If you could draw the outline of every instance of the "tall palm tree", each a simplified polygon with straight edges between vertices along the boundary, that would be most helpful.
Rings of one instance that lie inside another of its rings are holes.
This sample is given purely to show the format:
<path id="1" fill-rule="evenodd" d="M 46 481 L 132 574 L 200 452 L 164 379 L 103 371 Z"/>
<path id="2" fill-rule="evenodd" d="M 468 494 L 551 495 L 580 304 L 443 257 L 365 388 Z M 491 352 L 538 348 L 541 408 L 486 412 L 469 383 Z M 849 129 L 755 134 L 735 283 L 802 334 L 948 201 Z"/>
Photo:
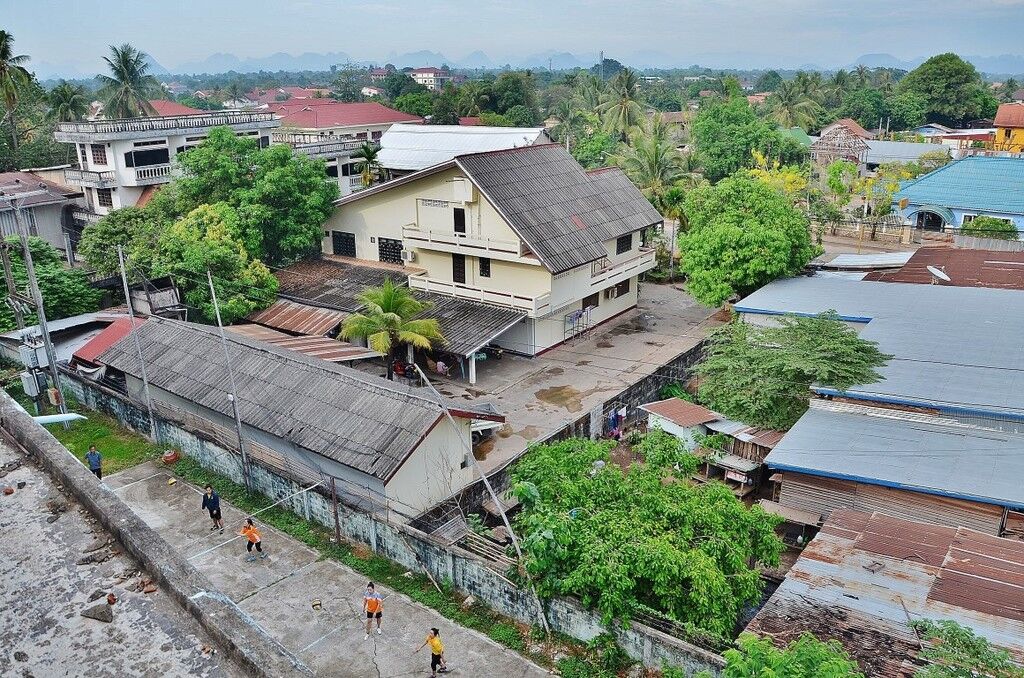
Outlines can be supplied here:
<path id="1" fill-rule="evenodd" d="M 357 167 L 361 174 L 363 186 L 371 186 L 374 182 L 378 175 L 380 170 L 380 164 L 378 158 L 380 147 L 374 143 L 365 142 L 352 154 L 352 158 L 358 160 Z"/>
<path id="2" fill-rule="evenodd" d="M 101 85 L 100 96 L 104 104 L 104 113 L 107 118 L 130 118 L 157 114 L 149 99 L 153 96 L 158 96 L 161 89 L 160 84 L 154 76 L 148 73 L 149 65 L 145 54 L 127 43 L 118 46 L 110 46 L 110 57 L 103 57 L 112 75 L 97 75 Z"/>
<path id="3" fill-rule="evenodd" d="M 840 68 L 833 76 L 826 87 L 826 92 L 829 102 L 837 106 L 842 104 L 845 94 L 852 89 L 852 79 L 848 71 Z"/>
<path id="4" fill-rule="evenodd" d="M 596 76 L 588 73 L 583 75 L 577 80 L 576 91 L 578 97 L 582 108 L 588 111 L 596 111 L 602 102 L 606 87 L 605 82 Z"/>
<path id="5" fill-rule="evenodd" d="M 885 95 L 891 94 L 895 87 L 895 83 L 891 69 L 883 68 L 876 71 L 873 79 L 875 86 L 882 91 Z"/>
<path id="6" fill-rule="evenodd" d="M 241 85 L 238 81 L 234 81 L 226 88 L 227 99 L 236 103 L 243 97 L 243 89 Z"/>
<path id="7" fill-rule="evenodd" d="M 604 100 L 596 109 L 603 119 L 606 130 L 619 135 L 623 140 L 632 128 L 640 125 L 643 118 L 643 110 L 639 102 L 640 98 L 640 90 L 639 79 L 631 69 L 624 68 L 609 82 Z"/>
<path id="8" fill-rule="evenodd" d="M 395 285 L 387 278 L 382 286 L 367 289 L 356 298 L 363 304 L 363 311 L 349 316 L 343 323 L 341 335 L 344 339 L 360 338 L 366 340 L 370 348 L 386 356 L 388 380 L 393 378 L 393 364 L 403 344 L 423 349 L 428 349 L 445 341 L 436 319 L 417 318 L 428 306 L 416 299 L 407 287 Z"/>
<path id="9" fill-rule="evenodd" d="M 870 81 L 870 70 L 867 66 L 860 64 L 854 69 L 854 77 L 858 88 L 863 88 L 867 87 Z"/>
<path id="10" fill-rule="evenodd" d="M 31 77 L 24 65 L 30 58 L 26 55 L 14 55 L 14 39 L 11 33 L 0 29 L 0 96 L 3 100 L 6 118 L 10 119 L 12 130 L 12 148 L 17 151 L 18 143 L 18 133 L 15 112 L 19 96 L 18 90 L 29 83 Z"/>
<path id="11" fill-rule="evenodd" d="M 794 80 L 800 92 L 806 97 L 818 103 L 823 103 L 825 96 L 825 89 L 822 77 L 819 72 L 814 72 L 798 71 Z"/>
<path id="12" fill-rule="evenodd" d="M 84 118 L 88 112 L 91 103 L 87 92 L 83 86 L 74 84 L 62 80 L 46 95 L 49 108 L 47 115 L 50 120 L 57 122 L 71 122 L 78 121 Z"/>
<path id="13" fill-rule="evenodd" d="M 797 81 L 784 81 L 777 90 L 769 99 L 770 113 L 772 118 L 782 127 L 788 128 L 796 126 L 802 127 L 805 131 L 811 127 L 815 121 L 818 108 L 816 101 L 806 94 L 805 90 Z"/>
<path id="14" fill-rule="evenodd" d="M 574 136 L 579 128 L 583 126 L 586 118 L 579 102 L 573 99 L 564 99 L 550 112 L 559 122 L 550 130 L 554 138 L 564 140 L 567 150 L 571 150 L 570 146 Z"/>
<path id="15" fill-rule="evenodd" d="M 682 156 L 663 130 L 665 126 L 659 113 L 643 130 L 634 131 L 631 135 L 629 144 L 621 143 L 619 151 L 612 159 L 654 205 L 659 205 L 666 191 L 682 179 L 686 173 Z"/>

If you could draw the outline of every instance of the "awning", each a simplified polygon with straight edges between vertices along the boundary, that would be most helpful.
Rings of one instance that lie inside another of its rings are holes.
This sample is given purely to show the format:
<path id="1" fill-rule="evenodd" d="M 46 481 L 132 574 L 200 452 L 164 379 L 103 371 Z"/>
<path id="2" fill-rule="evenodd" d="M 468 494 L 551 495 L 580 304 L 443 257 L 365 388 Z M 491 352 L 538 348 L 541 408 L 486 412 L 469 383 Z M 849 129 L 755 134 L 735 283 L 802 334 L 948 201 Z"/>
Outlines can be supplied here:
<path id="1" fill-rule="evenodd" d="M 246 337 L 278 346 L 278 347 L 336 363 L 379 357 L 380 354 L 370 349 L 320 336 L 293 336 L 255 324 L 242 324 L 225 327 L 229 331 Z"/>
<path id="2" fill-rule="evenodd" d="M 441 332 L 447 341 L 442 350 L 461 356 L 469 356 L 475 353 L 525 318 L 526 314 L 516 310 L 440 294 L 420 291 L 414 291 L 416 298 L 429 304 L 419 317 L 436 319 L 440 326 Z"/>
<path id="3" fill-rule="evenodd" d="M 323 336 L 336 329 L 350 314 L 343 311 L 312 306 L 285 299 L 280 299 L 267 308 L 252 314 L 247 318 L 251 322 L 292 333 L 307 335 L 318 335 Z"/>
<path id="4" fill-rule="evenodd" d="M 767 499 L 761 499 L 758 504 L 767 512 L 781 517 L 788 522 L 799 525 L 816 526 L 821 523 L 821 515 L 809 511 L 788 507 Z"/>
<path id="5" fill-rule="evenodd" d="M 920 206 L 912 206 L 910 211 L 906 212 L 906 217 L 909 218 L 920 212 L 931 212 L 942 218 L 945 224 L 950 225 L 956 225 L 956 220 L 951 210 L 945 207 L 933 205 L 924 205 Z"/>

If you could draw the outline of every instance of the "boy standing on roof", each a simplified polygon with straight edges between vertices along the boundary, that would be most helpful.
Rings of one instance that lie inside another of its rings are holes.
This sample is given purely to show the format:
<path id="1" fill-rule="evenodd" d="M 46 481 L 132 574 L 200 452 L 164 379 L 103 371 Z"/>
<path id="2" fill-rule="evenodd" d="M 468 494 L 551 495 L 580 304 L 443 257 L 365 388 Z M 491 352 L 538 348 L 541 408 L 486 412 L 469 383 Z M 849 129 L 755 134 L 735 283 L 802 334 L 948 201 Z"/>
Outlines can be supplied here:
<path id="1" fill-rule="evenodd" d="M 219 529 L 222 534 L 224 530 L 219 496 L 213 489 L 211 485 L 207 484 L 205 490 L 202 501 L 202 509 L 208 510 L 210 516 L 213 522 L 213 526 L 210 531 Z"/>
<path id="2" fill-rule="evenodd" d="M 261 559 L 265 559 L 268 555 L 263 553 L 261 545 L 261 535 L 255 526 L 252 518 L 247 518 L 245 524 L 239 534 L 247 538 L 247 542 L 246 546 L 248 554 L 246 560 L 249 562 L 255 561 L 256 557 L 252 552 L 254 546 Z"/>
<path id="3" fill-rule="evenodd" d="M 381 635 L 381 622 L 383 606 L 382 603 L 383 599 L 380 594 L 376 592 L 374 583 L 371 580 L 367 585 L 364 595 L 363 609 L 366 614 L 366 623 L 364 640 L 368 639 L 371 631 L 373 619 L 376 618 L 377 630 L 377 634 Z"/>

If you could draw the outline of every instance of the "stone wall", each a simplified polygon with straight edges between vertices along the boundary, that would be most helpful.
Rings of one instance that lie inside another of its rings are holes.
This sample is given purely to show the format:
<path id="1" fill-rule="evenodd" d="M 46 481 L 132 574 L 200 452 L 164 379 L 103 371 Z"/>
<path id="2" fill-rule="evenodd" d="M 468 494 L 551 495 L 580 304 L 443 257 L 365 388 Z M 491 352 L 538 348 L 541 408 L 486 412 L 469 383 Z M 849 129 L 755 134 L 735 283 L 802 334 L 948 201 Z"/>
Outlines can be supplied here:
<path id="1" fill-rule="evenodd" d="M 450 581 L 456 590 L 473 596 L 499 613 L 527 624 L 540 624 L 539 611 L 536 600 L 530 592 L 512 582 L 490 562 L 456 546 L 448 546 L 434 537 L 411 526 L 383 520 L 347 504 L 339 503 L 338 522 L 343 538 L 369 546 L 373 551 L 417 573 L 427 571 L 437 581 Z M 721 656 L 641 624 L 633 623 L 626 627 L 616 627 L 613 632 L 624 651 L 636 660 L 656 668 L 665 663 L 682 667 L 688 676 L 707 669 L 716 677 L 725 663 Z M 158 421 L 159 440 L 163 446 L 173 447 L 210 470 L 241 484 L 242 472 L 238 455 L 168 421 Z M 126 426 L 142 432 L 148 432 L 148 418 L 144 406 L 135 404 L 115 392 L 69 373 L 68 388 L 85 406 L 110 414 Z M 597 616 L 572 599 L 553 599 L 546 604 L 546 615 L 551 629 L 586 642 L 609 630 Z M 323 487 L 288 499 L 284 504 L 294 512 L 333 530 L 335 519 L 329 488 Z M 299 484 L 255 464 L 249 473 L 253 488 L 276 502 L 300 490 Z"/>

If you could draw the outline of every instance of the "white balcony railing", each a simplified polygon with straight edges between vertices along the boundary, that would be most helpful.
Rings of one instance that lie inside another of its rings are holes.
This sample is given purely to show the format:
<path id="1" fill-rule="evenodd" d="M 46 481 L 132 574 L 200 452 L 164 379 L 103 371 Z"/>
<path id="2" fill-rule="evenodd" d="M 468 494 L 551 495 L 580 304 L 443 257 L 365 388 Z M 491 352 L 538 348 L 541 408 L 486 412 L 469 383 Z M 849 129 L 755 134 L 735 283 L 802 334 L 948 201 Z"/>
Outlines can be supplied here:
<path id="1" fill-rule="evenodd" d="M 102 217 L 102 215 L 87 209 L 76 208 L 72 210 L 72 216 L 75 221 L 87 225 L 97 223 Z"/>
<path id="2" fill-rule="evenodd" d="M 169 164 L 156 165 L 139 167 L 135 167 L 135 178 L 138 183 L 161 183 L 171 177 L 171 165 Z"/>
<path id="3" fill-rule="evenodd" d="M 523 311 L 534 317 L 544 315 L 551 311 L 550 294 L 535 296 L 516 294 L 511 292 L 475 287 L 464 284 L 430 278 L 425 275 L 413 275 L 408 278 L 408 283 L 411 288 L 487 303 L 504 306 Z"/>
<path id="4" fill-rule="evenodd" d="M 403 239 L 424 243 L 436 243 L 459 246 L 474 250 L 482 250 L 488 252 L 497 252 L 521 256 L 521 246 L 519 240 L 508 240 L 491 238 L 474 234 L 451 231 L 428 229 L 422 229 L 413 224 L 407 224 L 403 229 Z"/>
<path id="5" fill-rule="evenodd" d="M 626 277 L 631 277 L 649 270 L 656 265 L 655 250 L 641 248 L 639 254 L 627 260 L 610 265 L 607 259 L 592 264 L 591 279 L 591 287 L 613 284 L 619 282 Z"/>
<path id="6" fill-rule="evenodd" d="M 228 125 L 267 123 L 267 126 L 278 126 L 275 114 L 226 111 L 216 112 L 170 116 L 148 117 L 87 122 L 67 122 L 57 123 L 56 130 L 57 141 L 67 141 L 59 137 L 63 134 L 105 134 L 133 132 L 142 132 L 185 129 L 190 130 Z"/>
<path id="7" fill-rule="evenodd" d="M 106 188 L 116 186 L 116 179 L 114 171 L 97 171 L 68 168 L 64 170 L 65 181 L 70 185 L 100 188 Z"/>

